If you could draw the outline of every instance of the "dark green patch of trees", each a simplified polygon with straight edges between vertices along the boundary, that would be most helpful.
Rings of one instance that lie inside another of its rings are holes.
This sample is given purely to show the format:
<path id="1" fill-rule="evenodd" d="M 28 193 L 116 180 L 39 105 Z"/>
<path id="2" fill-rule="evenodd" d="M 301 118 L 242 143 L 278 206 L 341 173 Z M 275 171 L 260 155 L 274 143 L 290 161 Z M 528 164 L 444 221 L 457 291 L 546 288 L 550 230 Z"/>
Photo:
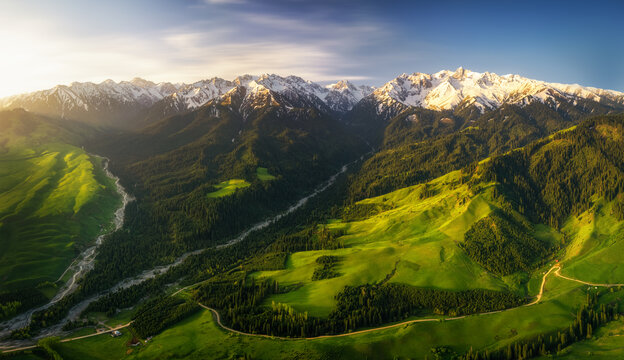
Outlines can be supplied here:
<path id="1" fill-rule="evenodd" d="M 252 280 L 250 285 L 243 275 L 236 280 L 211 281 L 199 287 L 195 295 L 196 300 L 219 311 L 223 322 L 233 328 L 244 332 L 293 337 L 308 337 L 346 332 L 360 327 L 380 325 L 389 322 L 402 320 L 412 315 L 435 314 L 455 316 L 467 314 L 500 310 L 521 305 L 525 300 L 512 293 L 478 289 L 462 291 L 449 291 L 421 288 L 400 284 L 366 285 L 355 287 L 347 287 L 337 295 L 337 308 L 326 318 L 313 317 L 305 313 L 300 313 L 285 304 L 263 305 L 263 300 L 269 295 L 290 290 L 283 289 L 274 281 L 258 281 Z"/>
<path id="2" fill-rule="evenodd" d="M 32 288 L 27 288 L 9 292 L 0 293 L 0 320 L 10 317 L 35 306 L 45 303 L 47 299 L 43 293 L 36 289 Z"/>
<path id="3" fill-rule="evenodd" d="M 157 334 L 169 326 L 176 323 L 198 311 L 200 308 L 196 303 L 183 300 L 179 298 L 169 296 L 154 299 L 140 306 L 133 318 L 132 328 L 135 330 L 137 335 L 143 338 Z"/>
<path id="4" fill-rule="evenodd" d="M 501 275 L 508 275 L 518 271 L 528 271 L 535 268 L 536 264 L 553 252 L 554 246 L 539 240 L 530 235 L 533 230 L 515 221 L 512 217 L 501 212 L 496 212 L 474 223 L 464 235 L 464 242 L 459 245 L 465 250 L 469 257 L 491 272 Z"/>
<path id="5" fill-rule="evenodd" d="M 591 208 L 593 196 L 603 197 L 608 201 L 616 199 L 620 193 L 624 192 L 624 142 L 621 137 L 609 136 L 608 132 L 615 135 L 624 133 L 624 115 L 613 115 L 593 118 L 578 125 L 576 129 L 555 135 L 552 139 L 537 141 L 511 153 L 496 157 L 481 165 L 479 182 L 495 181 L 499 183 L 497 191 L 499 198 L 530 218 L 533 222 L 546 224 L 558 228 L 569 215 L 577 215 Z M 608 133 L 598 130 L 607 127 Z M 619 211 L 617 203 L 614 211 Z"/>
<path id="6" fill-rule="evenodd" d="M 324 255 L 317 258 L 315 262 L 318 264 L 313 273 L 311 280 L 314 281 L 319 280 L 328 279 L 340 276 L 340 275 L 336 269 L 336 266 L 339 261 L 339 256 Z"/>

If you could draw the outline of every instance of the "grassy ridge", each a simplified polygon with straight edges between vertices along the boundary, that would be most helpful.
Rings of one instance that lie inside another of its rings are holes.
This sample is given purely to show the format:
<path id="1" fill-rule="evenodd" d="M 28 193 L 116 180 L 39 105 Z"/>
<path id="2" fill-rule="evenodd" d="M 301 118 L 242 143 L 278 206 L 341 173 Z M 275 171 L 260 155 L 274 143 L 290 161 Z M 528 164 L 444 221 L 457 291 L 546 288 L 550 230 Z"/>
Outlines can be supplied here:
<path id="1" fill-rule="evenodd" d="M 0 280 L 0 291 L 36 285 L 44 281 L 56 281 L 81 248 L 90 243 L 110 224 L 114 210 L 121 202 L 113 184 L 101 169 L 101 160 L 90 156 L 80 149 L 66 144 L 52 144 L 36 148 L 23 148 L 0 156 L 0 239 Z"/>
<path id="2" fill-rule="evenodd" d="M 624 272 L 622 256 L 624 252 L 624 222 L 617 220 L 612 212 L 613 202 L 607 202 L 599 198 L 590 209 L 575 217 L 571 217 L 564 225 L 563 229 L 573 240 L 567 249 L 565 257 L 565 264 L 562 271 L 563 274 L 589 282 L 600 283 L 624 283 Z"/>
<path id="3" fill-rule="evenodd" d="M 500 277 L 488 272 L 468 257 L 458 245 L 463 241 L 463 236 L 473 223 L 490 214 L 498 206 L 492 199 L 488 183 L 478 194 L 473 194 L 468 186 L 460 182 L 461 172 L 455 171 L 426 184 L 409 187 L 381 196 L 360 201 L 360 205 L 377 204 L 378 208 L 389 209 L 362 220 L 347 222 L 336 220 L 326 225 L 330 230 L 346 232 L 340 239 L 344 244 L 344 248 L 335 250 L 304 251 L 293 253 L 288 259 L 284 270 L 258 272 L 251 275 L 260 278 L 270 278 L 284 285 L 296 285 L 296 290 L 283 294 L 273 295 L 266 300 L 268 305 L 272 301 L 289 304 L 299 311 L 307 311 L 314 316 L 326 316 L 335 306 L 335 296 L 347 285 L 354 286 L 385 281 L 439 289 L 460 290 L 480 288 L 495 290 L 510 290 L 526 296 L 526 289 L 517 276 Z M 339 276 L 319 281 L 311 281 L 317 265 L 316 258 L 324 255 L 338 256 L 341 260 L 335 269 Z M 546 234 L 533 234 L 533 236 L 552 240 L 556 233 L 553 229 L 539 229 Z"/>
<path id="4" fill-rule="evenodd" d="M 93 241 L 111 222 L 114 210 L 119 205 L 121 200 L 115 189 L 115 185 L 102 169 L 102 160 L 89 155 L 79 147 L 72 146 L 93 131 L 83 126 L 37 116 L 21 110 L 0 112 L 0 292 L 16 290 L 25 287 L 33 287 L 43 282 L 55 282 L 82 248 Z M 42 289 L 49 296 L 55 292 L 53 288 Z"/>

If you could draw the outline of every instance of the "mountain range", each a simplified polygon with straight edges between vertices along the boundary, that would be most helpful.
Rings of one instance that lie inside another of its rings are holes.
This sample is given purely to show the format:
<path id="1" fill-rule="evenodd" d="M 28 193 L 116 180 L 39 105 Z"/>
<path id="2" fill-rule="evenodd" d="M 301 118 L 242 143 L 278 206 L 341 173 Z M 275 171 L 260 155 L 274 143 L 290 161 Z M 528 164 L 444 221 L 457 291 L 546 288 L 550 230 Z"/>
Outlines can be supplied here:
<path id="1" fill-rule="evenodd" d="M 0 109 L 24 108 L 28 111 L 105 126 L 125 128 L 138 128 L 167 117 L 196 109 L 215 99 L 224 98 L 237 88 L 245 88 L 247 100 L 243 101 L 243 106 L 266 94 L 278 94 L 283 98 L 285 109 L 311 106 L 322 111 L 344 117 L 356 107 L 365 107 L 387 121 L 407 108 L 416 107 L 433 110 L 472 111 L 479 114 L 511 104 L 523 107 L 538 101 L 556 110 L 563 104 L 577 108 L 582 112 L 592 112 L 592 107 L 599 106 L 606 112 L 624 108 L 624 93 L 576 85 L 567 85 L 534 80 L 517 75 L 499 75 L 487 72 L 479 73 L 460 68 L 454 71 L 445 70 L 432 74 L 417 73 L 401 75 L 377 88 L 364 85 L 356 85 L 346 80 L 325 86 L 294 76 L 284 77 L 272 74 L 258 76 L 244 75 L 230 81 L 215 77 L 190 84 L 176 83 L 155 83 L 138 78 L 128 81 L 115 82 L 110 79 L 96 85 L 90 82 L 56 86 L 50 89 L 12 96 L 0 100 Z"/>

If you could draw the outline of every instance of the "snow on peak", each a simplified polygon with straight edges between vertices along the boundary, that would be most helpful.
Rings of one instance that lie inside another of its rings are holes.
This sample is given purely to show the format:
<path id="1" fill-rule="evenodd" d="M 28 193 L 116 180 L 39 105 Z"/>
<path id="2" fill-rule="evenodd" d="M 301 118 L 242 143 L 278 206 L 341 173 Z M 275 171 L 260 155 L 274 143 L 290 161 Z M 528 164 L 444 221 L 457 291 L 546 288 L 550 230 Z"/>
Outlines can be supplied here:
<path id="1" fill-rule="evenodd" d="M 374 88 L 369 86 L 361 85 L 363 86 L 357 86 L 347 80 L 341 80 L 336 83 L 325 86 L 328 92 L 324 99 L 330 108 L 336 111 L 343 112 L 351 110 L 355 104 L 373 92 Z"/>
<path id="2" fill-rule="evenodd" d="M 624 104 L 624 93 L 581 86 L 550 83 L 530 79 L 517 75 L 499 75 L 487 72 L 483 73 L 474 72 L 461 67 L 454 71 L 443 70 L 433 74 L 416 73 L 401 75 L 374 91 L 374 95 L 379 103 L 389 105 L 396 102 L 409 106 L 416 106 L 436 110 L 444 110 L 453 109 L 461 104 L 473 104 L 482 111 L 488 109 L 496 108 L 506 103 L 523 105 L 535 101 L 546 102 L 550 100 L 556 101 L 556 97 L 575 98 L 583 98 L 598 101 L 604 97 L 620 103 Z"/>
<path id="3" fill-rule="evenodd" d="M 247 96 L 268 91 L 282 95 L 294 102 L 303 101 L 300 106 L 328 107 L 335 111 L 344 112 L 349 110 L 358 102 L 373 91 L 373 87 L 363 86 L 356 86 L 348 81 L 343 80 L 326 87 L 293 75 L 284 77 L 274 74 L 263 74 L 259 76 L 249 75 L 241 75 L 230 81 L 215 77 L 190 84 L 156 83 L 137 77 L 129 81 L 116 82 L 110 79 L 97 84 L 88 82 L 82 83 L 75 82 L 68 86 L 60 85 L 51 89 L 13 96 L 0 100 L 0 107 L 23 107 L 27 109 L 33 104 L 47 103 L 54 108 L 58 108 L 61 114 L 65 114 L 69 111 L 88 111 L 95 110 L 104 111 L 115 104 L 130 104 L 137 103 L 143 107 L 149 107 L 160 101 L 165 101 L 165 111 L 169 113 L 194 109 L 222 96 L 238 86 L 246 89 Z"/>

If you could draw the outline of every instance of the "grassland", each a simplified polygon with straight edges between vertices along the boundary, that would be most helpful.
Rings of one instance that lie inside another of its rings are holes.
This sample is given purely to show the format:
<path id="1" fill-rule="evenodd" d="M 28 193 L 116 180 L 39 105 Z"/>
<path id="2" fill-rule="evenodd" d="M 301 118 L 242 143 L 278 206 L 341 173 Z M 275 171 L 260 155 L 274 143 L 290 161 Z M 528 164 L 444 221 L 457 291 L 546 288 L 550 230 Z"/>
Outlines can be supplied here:
<path id="1" fill-rule="evenodd" d="M 531 307 L 523 307 L 500 313 L 480 316 L 470 316 L 461 320 L 420 323 L 358 335 L 314 340 L 279 340 L 237 335 L 226 332 L 217 326 L 210 312 L 203 311 L 194 315 L 156 336 L 145 345 L 134 348 L 131 354 L 124 354 L 129 349 L 123 341 L 114 341 L 105 335 L 61 344 L 57 348 L 63 359 L 96 358 L 99 355 L 88 356 L 109 346 L 109 359 L 154 359 L 158 358 L 177 359 L 218 359 L 239 358 L 250 354 L 255 359 L 324 359 L 332 357 L 346 359 L 374 358 L 378 359 L 409 358 L 423 358 L 435 346 L 449 346 L 460 354 L 472 346 L 476 348 L 495 348 L 524 337 L 536 335 L 541 332 L 564 328 L 574 319 L 574 311 L 585 299 L 583 286 L 553 276 L 548 279 L 542 303 Z"/>
<path id="2" fill-rule="evenodd" d="M 624 319 L 619 319 L 608 324 L 597 331 L 592 338 L 572 345 L 564 349 L 558 354 L 557 359 L 590 359 L 603 360 L 620 359 L 624 358 Z M 545 357 L 539 359 L 549 359 Z"/>
<path id="3" fill-rule="evenodd" d="M 269 173 L 267 168 L 262 167 L 258 167 L 257 170 L 257 176 L 259 180 L 264 181 L 268 181 L 276 179 L 277 178 Z"/>
<path id="4" fill-rule="evenodd" d="M 291 255 L 284 270 L 257 272 L 250 276 L 275 278 L 282 284 L 299 285 L 295 291 L 274 296 L 266 300 L 286 303 L 314 315 L 324 316 L 334 307 L 333 297 L 343 286 L 379 282 L 391 274 L 389 281 L 449 289 L 490 288 L 535 294 L 539 288 L 542 275 L 549 264 L 529 275 L 498 277 L 486 272 L 466 257 L 457 244 L 471 224 L 490 213 L 497 206 L 490 194 L 491 184 L 485 184 L 476 194 L 459 181 L 459 173 L 451 173 L 428 184 L 403 189 L 379 197 L 363 200 L 363 204 L 383 204 L 386 210 L 367 219 L 349 222 L 335 219 L 324 225 L 331 229 L 344 231 L 343 249 L 298 252 Z M 585 301 L 585 285 L 551 275 L 547 280 L 543 298 L 537 305 L 517 308 L 494 314 L 468 316 L 460 320 L 418 323 L 358 335 L 312 340 L 281 340 L 231 334 L 218 327 L 208 311 L 198 313 L 156 336 L 146 344 L 132 349 L 122 341 L 114 342 L 109 338 L 100 336 L 59 345 L 59 352 L 65 359 L 96 358 L 88 355 L 110 346 L 110 358 L 137 359 L 169 358 L 173 359 L 238 358 L 249 355 L 256 359 L 289 359 L 294 358 L 317 359 L 335 358 L 348 359 L 376 358 L 381 359 L 433 357 L 429 350 L 436 346 L 448 346 L 458 353 L 463 353 L 471 347 L 478 349 L 498 349 L 520 339 L 567 328 L 574 319 L 576 309 Z M 611 214 L 610 204 L 596 198 L 594 207 L 577 217 L 571 217 L 562 229 L 570 245 L 562 256 L 564 273 L 588 281 L 606 282 L 610 279 L 619 280 L 617 255 L 611 259 L 610 251 L 620 246 L 621 224 Z M 615 322 L 600 330 L 593 339 L 574 345 L 563 352 L 564 358 L 583 358 L 590 352 L 605 359 L 620 356 L 622 342 L 616 335 L 624 332 L 622 322 Z M 336 255 L 341 258 L 337 267 L 340 277 L 324 280 L 310 281 L 320 255 Z M 544 225 L 535 225 L 533 236 L 559 242 L 563 235 Z"/>
<path id="5" fill-rule="evenodd" d="M 624 270 L 622 256 L 624 252 L 624 222 L 618 221 L 612 214 L 612 203 L 607 203 L 600 199 L 596 199 L 592 208 L 576 217 L 572 217 L 563 225 L 564 232 L 568 234 L 572 240 L 567 249 L 562 274 L 589 282 L 602 283 L 624 283 Z"/>
<path id="6" fill-rule="evenodd" d="M 252 184 L 242 179 L 231 179 L 212 186 L 217 189 L 217 190 L 206 195 L 210 198 L 217 198 L 232 195 L 236 190 L 248 187 Z"/>
<path id="7" fill-rule="evenodd" d="M 251 275 L 260 278 L 271 278 L 285 285 L 296 285 L 297 289 L 288 293 L 271 296 L 266 300 L 268 304 L 273 301 L 289 304 L 299 311 L 307 311 L 310 315 L 325 316 L 335 307 L 335 295 L 346 285 L 352 286 L 383 281 L 389 274 L 393 274 L 389 281 L 423 287 L 457 290 L 480 288 L 498 290 L 510 290 L 527 296 L 526 278 L 515 276 L 499 277 L 486 271 L 470 259 L 457 245 L 463 241 L 463 235 L 473 223 L 490 213 L 497 206 L 491 199 L 490 183 L 477 194 L 472 194 L 468 186 L 459 182 L 459 172 L 453 172 L 426 184 L 406 188 L 381 196 L 363 200 L 358 204 L 377 204 L 388 210 L 363 220 L 346 223 L 336 220 L 325 225 L 330 229 L 341 230 L 347 233 L 340 238 L 344 244 L 344 248 L 336 250 L 306 251 L 293 253 L 288 259 L 285 270 L 257 272 Z M 341 276 L 319 281 L 311 281 L 318 257 L 323 255 L 339 256 L 341 260 L 335 269 Z M 549 226 L 536 227 L 535 237 L 554 239 L 558 236 Z M 536 282 L 530 290 L 536 291 Z M 432 196 L 425 196 L 425 191 Z"/>
<path id="8" fill-rule="evenodd" d="M 89 155 L 79 148 L 61 143 L 51 143 L 34 147 L 16 146 L 0 155 L 0 291 L 36 286 L 43 282 L 55 282 L 83 247 L 91 243 L 111 222 L 114 211 L 121 201 L 113 183 L 102 170 L 101 159 Z"/>
<path id="9" fill-rule="evenodd" d="M 243 179 L 231 179 L 222 182 L 213 186 L 216 190 L 206 195 L 210 198 L 218 198 L 234 194 L 237 190 L 242 189 L 249 187 L 252 184 Z M 256 175 L 259 180 L 264 181 L 271 181 L 277 178 L 269 173 L 267 168 L 259 167 L 258 166 Z"/>

